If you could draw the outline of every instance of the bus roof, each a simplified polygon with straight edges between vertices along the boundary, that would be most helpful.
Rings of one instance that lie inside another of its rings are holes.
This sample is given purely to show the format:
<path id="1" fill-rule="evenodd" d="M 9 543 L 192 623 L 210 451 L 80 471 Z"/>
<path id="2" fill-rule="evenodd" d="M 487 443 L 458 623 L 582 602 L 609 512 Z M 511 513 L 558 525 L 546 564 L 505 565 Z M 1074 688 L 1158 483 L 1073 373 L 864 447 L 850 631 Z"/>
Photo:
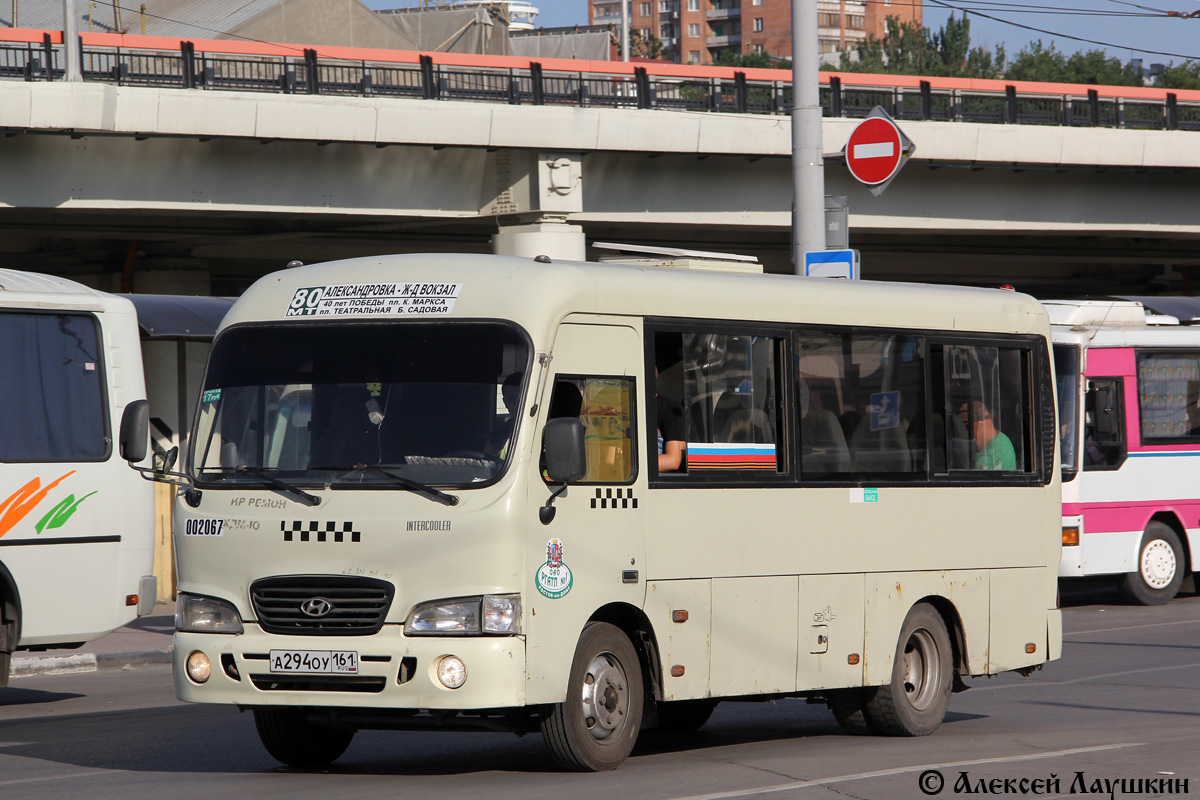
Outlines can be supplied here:
<path id="1" fill-rule="evenodd" d="M 1031 297 L 1010 291 L 961 287 L 666 269 L 654 266 L 565 261 L 539 262 L 532 258 L 475 254 L 411 254 L 363 258 L 298 267 L 267 275 L 248 289 L 225 318 L 222 327 L 245 322 L 295 319 L 286 313 L 300 291 L 318 287 L 420 283 L 458 285 L 449 318 L 508 319 L 520 322 L 538 340 L 540 334 L 548 335 L 567 314 L 597 314 L 847 325 L 867 323 L 881 327 L 992 332 L 1048 332 L 1048 317 L 1042 306 Z M 337 320 L 395 318 L 345 313 L 338 313 Z M 310 322 L 329 317 L 299 317 Z"/>
<path id="2" fill-rule="evenodd" d="M 0 308 L 62 310 L 133 314 L 133 307 L 127 300 L 105 292 L 93 289 L 75 281 L 60 277 L 9 269 L 0 269 Z"/>

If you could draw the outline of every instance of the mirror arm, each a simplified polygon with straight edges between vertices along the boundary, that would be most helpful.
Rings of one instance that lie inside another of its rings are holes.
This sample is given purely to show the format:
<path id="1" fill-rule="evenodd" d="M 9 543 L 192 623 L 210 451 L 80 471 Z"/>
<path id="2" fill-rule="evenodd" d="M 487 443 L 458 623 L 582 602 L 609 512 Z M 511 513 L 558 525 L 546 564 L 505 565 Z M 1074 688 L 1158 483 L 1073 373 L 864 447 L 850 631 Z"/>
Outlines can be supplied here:
<path id="1" fill-rule="evenodd" d="M 539 519 L 543 525 L 549 525 L 553 520 L 557 510 L 553 505 L 555 499 L 567 492 L 568 484 L 564 483 L 559 488 L 552 492 L 545 505 L 539 509 Z"/>
<path id="2" fill-rule="evenodd" d="M 177 472 L 158 472 L 151 468 L 132 465 L 129 466 L 140 475 L 143 479 L 154 482 L 186 487 L 190 489 L 194 487 L 193 483 L 187 475 Z"/>

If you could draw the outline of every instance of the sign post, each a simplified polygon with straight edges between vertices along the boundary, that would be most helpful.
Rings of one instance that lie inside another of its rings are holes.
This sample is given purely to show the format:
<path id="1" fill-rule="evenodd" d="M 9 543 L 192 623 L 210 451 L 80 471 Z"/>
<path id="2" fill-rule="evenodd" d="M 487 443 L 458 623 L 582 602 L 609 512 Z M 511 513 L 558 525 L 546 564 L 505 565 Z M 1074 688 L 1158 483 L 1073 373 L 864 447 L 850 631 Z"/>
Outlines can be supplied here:
<path id="1" fill-rule="evenodd" d="M 869 187 L 872 194 L 879 196 L 915 150 L 914 146 L 885 111 L 878 106 L 852 132 L 842 152 L 847 166 L 854 178 Z"/>

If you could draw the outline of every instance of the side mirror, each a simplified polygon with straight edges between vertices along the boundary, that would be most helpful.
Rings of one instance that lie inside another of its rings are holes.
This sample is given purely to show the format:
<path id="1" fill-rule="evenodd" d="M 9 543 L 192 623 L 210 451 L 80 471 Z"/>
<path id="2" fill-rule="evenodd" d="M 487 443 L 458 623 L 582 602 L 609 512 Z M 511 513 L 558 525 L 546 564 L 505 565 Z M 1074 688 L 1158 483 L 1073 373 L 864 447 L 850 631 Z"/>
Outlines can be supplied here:
<path id="1" fill-rule="evenodd" d="M 119 451 L 123 459 L 132 464 L 142 462 L 145 458 L 148 450 L 149 434 L 149 405 L 146 399 L 138 399 L 126 405 L 122 415 L 119 436 Z"/>
<path id="2" fill-rule="evenodd" d="M 1095 416 L 1096 432 L 1100 438 L 1110 439 L 1119 432 L 1119 424 L 1116 414 L 1116 410 L 1113 406 L 1113 397 L 1114 393 L 1111 386 L 1102 384 L 1095 387 Z"/>
<path id="3" fill-rule="evenodd" d="M 154 458 L 155 464 L 155 471 L 161 473 L 166 473 L 172 470 L 177 460 L 179 452 L 178 446 L 172 446 L 170 450 L 160 453 L 156 453 Z"/>
<path id="4" fill-rule="evenodd" d="M 547 422 L 543 432 L 543 449 L 547 476 L 551 482 L 565 484 L 579 481 L 587 475 L 587 464 L 585 442 L 585 431 L 583 423 L 578 418 L 557 418 Z"/>

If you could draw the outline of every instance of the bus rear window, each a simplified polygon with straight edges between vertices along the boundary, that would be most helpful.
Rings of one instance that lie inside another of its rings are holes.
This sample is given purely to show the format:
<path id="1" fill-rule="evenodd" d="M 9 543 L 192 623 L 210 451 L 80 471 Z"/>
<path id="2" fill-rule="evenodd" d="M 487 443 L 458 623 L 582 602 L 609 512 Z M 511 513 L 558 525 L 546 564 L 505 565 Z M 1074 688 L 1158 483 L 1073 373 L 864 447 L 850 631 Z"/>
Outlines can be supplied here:
<path id="1" fill-rule="evenodd" d="M 40 462 L 104 460 L 109 454 L 102 364 L 96 319 L 86 314 L 58 314 L 0 313 L 0 372 L 4 387 L 0 395 L 4 412 L 0 417 L 0 462 Z"/>

